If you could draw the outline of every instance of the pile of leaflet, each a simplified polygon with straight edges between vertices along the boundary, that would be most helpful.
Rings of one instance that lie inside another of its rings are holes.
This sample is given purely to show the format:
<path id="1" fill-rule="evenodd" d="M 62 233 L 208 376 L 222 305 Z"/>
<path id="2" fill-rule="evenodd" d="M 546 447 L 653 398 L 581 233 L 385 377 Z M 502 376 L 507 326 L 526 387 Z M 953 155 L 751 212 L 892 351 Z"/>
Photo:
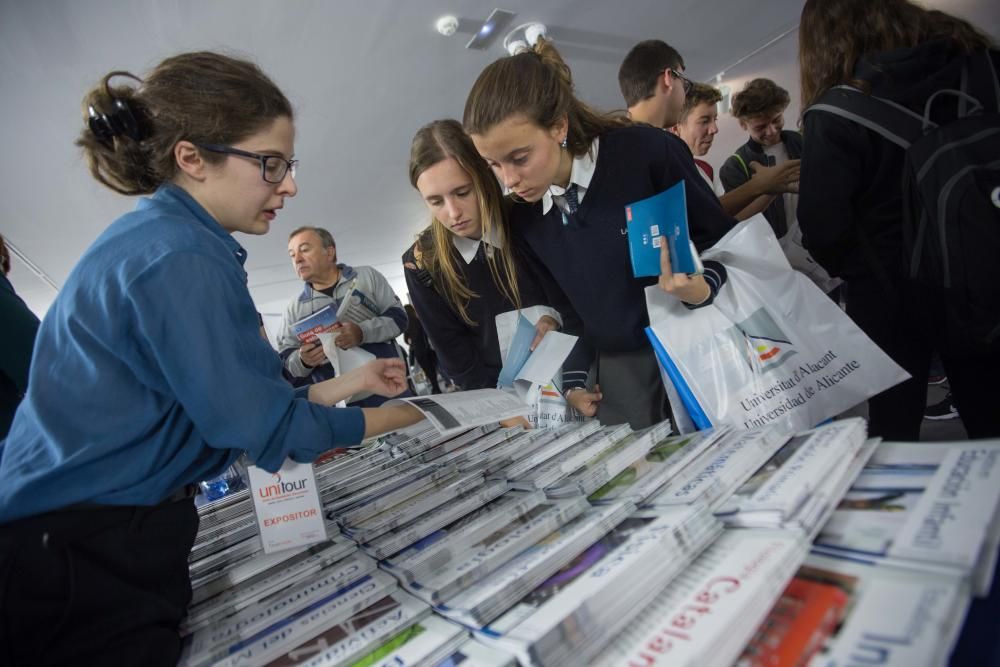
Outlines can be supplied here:
<path id="1" fill-rule="evenodd" d="M 968 586 L 961 578 L 953 575 L 924 573 L 813 554 L 809 555 L 740 657 L 739 664 L 750 666 L 805 664 L 809 660 L 821 665 L 862 664 L 896 665 L 903 667 L 946 664 L 970 600 Z"/>
<path id="2" fill-rule="evenodd" d="M 628 625 L 633 615 L 652 600 L 675 577 L 721 532 L 721 526 L 703 507 L 685 506 L 657 512 L 643 511 L 634 513 L 602 538 L 594 542 L 557 573 L 539 585 L 502 616 L 476 629 L 476 638 L 515 654 L 523 664 L 568 665 L 584 664 Z"/>
<path id="3" fill-rule="evenodd" d="M 885 664 L 936 664 L 947 657 L 971 593 L 987 591 L 1000 539 L 1000 442 L 917 445 L 868 441 L 863 420 L 844 419 L 792 437 L 772 427 L 746 432 L 726 427 L 673 437 L 668 422 L 635 432 L 627 426 L 574 421 L 543 431 L 485 425 L 445 437 L 423 423 L 315 465 L 330 541 L 269 555 L 263 553 L 249 496 L 244 491 L 201 508 L 202 524 L 190 561 L 195 596 L 183 625 L 183 665 L 453 665 L 493 667 L 548 665 L 799 665 L 811 659 L 845 665 L 869 648 L 889 657 Z M 907 642 L 871 648 L 871 633 Z"/>
<path id="4" fill-rule="evenodd" d="M 866 425 L 860 417 L 838 421 L 797 435 L 787 442 L 716 510 L 716 515 L 729 527 L 776 528 L 798 529 L 812 539 L 829 516 L 879 444 L 877 439 L 866 440 Z"/>
<path id="5" fill-rule="evenodd" d="M 658 665 L 710 667 L 731 665 L 751 638 L 757 625 L 764 619 L 807 553 L 809 544 L 799 533 L 789 531 L 749 530 L 727 530 L 663 590 L 595 660 L 595 664 Z"/>
<path id="6" fill-rule="evenodd" d="M 1000 537 L 1000 444 L 996 441 L 971 441 L 958 443 L 881 443 L 816 539 L 815 552 L 835 557 L 859 559 L 878 564 L 968 578 L 974 594 L 984 595 L 990 590 Z"/>

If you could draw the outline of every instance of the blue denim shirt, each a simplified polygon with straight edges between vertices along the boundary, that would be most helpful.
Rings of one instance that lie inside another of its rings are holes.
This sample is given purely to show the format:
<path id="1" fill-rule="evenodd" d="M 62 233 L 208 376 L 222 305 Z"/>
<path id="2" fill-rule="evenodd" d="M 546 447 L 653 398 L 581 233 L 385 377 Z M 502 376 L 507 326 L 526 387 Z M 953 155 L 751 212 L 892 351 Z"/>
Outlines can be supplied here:
<path id="1" fill-rule="evenodd" d="M 7 440 L 0 442 L 0 523 L 83 502 L 118 505 L 154 505 L 184 485 L 220 474 L 243 450 L 264 469 L 275 471 L 286 457 L 307 462 L 333 446 L 360 442 L 364 433 L 364 416 L 359 408 L 324 408 L 297 397 L 282 377 L 279 356 L 259 334 L 257 313 L 246 286 L 245 251 L 186 191 L 168 184 L 112 224 L 86 251 L 43 320 L 36 340 L 26 397 L 19 408 Z"/>

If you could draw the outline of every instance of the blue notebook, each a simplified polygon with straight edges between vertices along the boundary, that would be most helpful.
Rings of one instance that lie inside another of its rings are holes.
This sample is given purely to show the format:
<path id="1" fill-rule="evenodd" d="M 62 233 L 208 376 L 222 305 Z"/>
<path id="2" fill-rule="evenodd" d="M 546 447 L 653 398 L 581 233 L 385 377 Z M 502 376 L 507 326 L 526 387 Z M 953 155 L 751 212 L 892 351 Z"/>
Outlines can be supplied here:
<path id="1" fill-rule="evenodd" d="M 663 242 L 668 243 L 672 271 L 676 273 L 697 274 L 703 272 L 702 266 L 689 235 L 684 181 L 680 181 L 670 188 L 656 195 L 625 206 L 630 254 L 634 277 L 660 276 L 660 247 Z"/>

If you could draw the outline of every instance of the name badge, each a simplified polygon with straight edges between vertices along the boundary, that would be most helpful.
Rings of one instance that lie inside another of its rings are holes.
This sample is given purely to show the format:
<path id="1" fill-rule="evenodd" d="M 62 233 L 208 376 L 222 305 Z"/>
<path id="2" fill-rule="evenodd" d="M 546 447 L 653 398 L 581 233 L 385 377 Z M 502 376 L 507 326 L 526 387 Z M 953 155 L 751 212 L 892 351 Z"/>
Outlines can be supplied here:
<path id="1" fill-rule="evenodd" d="M 247 468 L 251 492 L 260 535 L 265 553 L 271 553 L 327 540 L 326 528 L 312 464 L 295 462 L 287 458 L 280 470 L 273 474 L 252 465 Z"/>

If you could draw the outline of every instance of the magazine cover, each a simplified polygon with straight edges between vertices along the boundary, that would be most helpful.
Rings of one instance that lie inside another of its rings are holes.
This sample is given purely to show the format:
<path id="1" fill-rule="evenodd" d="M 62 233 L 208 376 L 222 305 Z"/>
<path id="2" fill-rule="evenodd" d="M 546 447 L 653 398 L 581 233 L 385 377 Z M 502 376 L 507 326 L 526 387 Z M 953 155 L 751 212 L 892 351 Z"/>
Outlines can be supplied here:
<path id="1" fill-rule="evenodd" d="M 730 432 L 730 426 L 714 428 L 683 435 L 668 436 L 653 446 L 647 454 L 637 459 L 625 469 L 589 496 L 591 503 L 600 504 L 614 502 L 620 499 L 628 499 L 638 504 L 645 501 L 701 454 L 720 440 L 725 434 Z"/>
<path id="2" fill-rule="evenodd" d="M 205 641 L 184 643 L 179 666 L 198 667 L 213 665 L 232 665 L 261 664 L 313 637 L 325 628 L 341 622 L 396 589 L 397 584 L 391 576 L 376 571 L 355 582 L 317 599 L 311 604 L 294 612 L 283 610 L 274 610 L 264 623 L 254 625 L 255 631 L 235 626 L 224 635 L 204 637 Z M 188 639 L 198 639 L 196 634 Z"/>
<path id="3" fill-rule="evenodd" d="M 333 330 L 338 321 L 336 312 L 330 304 L 323 308 L 291 325 L 292 331 L 301 342 L 310 342 L 316 339 L 317 334 L 328 332 Z"/>
<path id="4" fill-rule="evenodd" d="M 455 553 L 450 561 L 438 568 L 428 576 L 418 578 L 407 587 L 419 597 L 432 604 L 441 604 L 478 580 L 494 571 L 524 549 L 585 511 L 588 506 L 583 497 L 575 499 L 543 504 L 530 511 L 523 517 L 504 524 L 495 524 L 495 530 L 480 541 Z"/>
<path id="5" fill-rule="evenodd" d="M 1000 441 L 971 441 L 960 443 L 882 443 L 818 536 L 815 548 L 824 552 L 874 558 L 900 565 L 937 569 L 948 567 L 975 578 L 977 594 L 989 589 L 998 538 L 998 505 L 1000 501 Z"/>
<path id="6" fill-rule="evenodd" d="M 814 580 L 797 575 L 789 584 L 736 662 L 737 667 L 796 667 L 807 664 L 835 631 L 845 612 L 849 598 L 847 592 L 828 581 Z"/>
<path id="7" fill-rule="evenodd" d="M 839 588 L 847 599 L 840 621 L 819 648 L 812 664 L 827 667 L 856 664 L 860 662 L 899 667 L 911 667 L 915 665 L 944 665 L 952 649 L 970 600 L 968 585 L 958 576 L 944 576 L 869 565 L 856 561 L 825 557 L 815 553 L 808 556 L 796 578 Z"/>
<path id="8" fill-rule="evenodd" d="M 278 656 L 267 663 L 269 667 L 288 667 L 295 665 L 314 667 L 334 667 L 350 663 L 378 646 L 383 642 L 412 626 L 428 616 L 430 609 L 404 592 L 397 590 L 383 597 L 339 624 L 322 628 L 305 641 L 280 652 Z"/>
<path id="9" fill-rule="evenodd" d="M 378 559 L 384 559 L 427 537 L 438 530 L 476 510 L 501 496 L 510 489 L 504 481 L 490 481 L 474 490 L 450 499 L 448 503 L 443 503 L 405 524 L 391 530 L 362 546 Z"/>

